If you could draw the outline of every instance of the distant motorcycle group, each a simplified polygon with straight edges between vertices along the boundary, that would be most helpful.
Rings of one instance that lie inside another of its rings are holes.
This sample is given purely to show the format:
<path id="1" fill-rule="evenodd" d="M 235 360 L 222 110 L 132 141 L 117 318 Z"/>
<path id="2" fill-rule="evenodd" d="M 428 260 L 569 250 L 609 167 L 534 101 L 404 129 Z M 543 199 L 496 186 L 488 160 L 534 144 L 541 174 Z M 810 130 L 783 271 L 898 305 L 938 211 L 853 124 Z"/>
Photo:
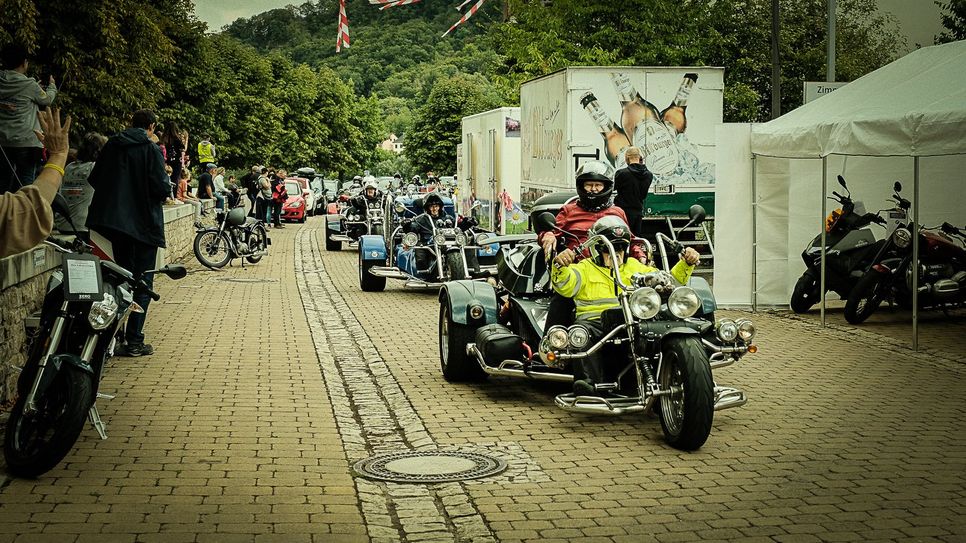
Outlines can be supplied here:
<path id="1" fill-rule="evenodd" d="M 844 178 L 838 175 L 838 181 L 847 194 L 842 195 L 833 190 L 834 199 L 842 206 L 827 217 L 825 237 L 826 255 L 826 291 L 836 292 L 845 301 L 844 316 L 849 323 L 858 324 L 865 322 L 885 301 L 909 309 L 913 303 L 914 275 L 918 274 L 917 296 L 920 309 L 948 310 L 966 305 L 966 231 L 947 222 L 934 229 L 915 224 L 908 216 L 911 203 L 901 195 L 902 185 L 898 181 L 893 185 L 892 207 L 874 213 L 866 212 L 861 201 L 853 200 Z M 811 241 L 802 254 L 807 269 L 796 283 L 790 302 L 793 311 L 804 314 L 819 301 L 821 296 L 820 277 L 822 238 L 821 234 Z M 920 249 L 918 271 L 913 261 L 913 235 L 917 236 Z M 871 228 L 872 223 L 885 227 L 885 237 L 877 240 Z"/>

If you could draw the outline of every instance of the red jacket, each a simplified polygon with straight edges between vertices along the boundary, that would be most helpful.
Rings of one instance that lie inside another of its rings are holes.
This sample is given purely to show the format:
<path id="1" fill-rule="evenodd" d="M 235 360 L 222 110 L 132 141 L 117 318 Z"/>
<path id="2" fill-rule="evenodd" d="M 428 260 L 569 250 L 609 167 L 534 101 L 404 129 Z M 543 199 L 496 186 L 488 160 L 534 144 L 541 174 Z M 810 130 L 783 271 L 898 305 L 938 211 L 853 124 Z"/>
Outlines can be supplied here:
<path id="1" fill-rule="evenodd" d="M 565 205 L 558 213 L 556 217 L 556 226 L 565 231 L 575 234 L 578 239 L 557 232 L 549 231 L 541 234 L 539 242 L 544 242 L 545 236 L 564 237 L 568 249 L 575 250 L 579 244 L 588 239 L 588 231 L 598 219 L 610 215 L 617 216 L 627 224 L 627 218 L 625 212 L 619 207 L 613 205 L 598 211 L 588 211 L 582 208 L 575 201 Z M 630 255 L 644 262 L 643 253 L 639 245 L 635 244 L 630 247 Z"/>

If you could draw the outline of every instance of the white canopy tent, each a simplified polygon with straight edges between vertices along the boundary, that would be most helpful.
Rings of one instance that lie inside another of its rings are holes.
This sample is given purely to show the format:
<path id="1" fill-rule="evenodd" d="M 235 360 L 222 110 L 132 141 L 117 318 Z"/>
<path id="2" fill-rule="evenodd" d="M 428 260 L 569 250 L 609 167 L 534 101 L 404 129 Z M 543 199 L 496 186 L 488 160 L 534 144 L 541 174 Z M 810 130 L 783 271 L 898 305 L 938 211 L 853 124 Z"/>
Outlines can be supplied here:
<path id="1" fill-rule="evenodd" d="M 733 260 L 739 269 L 751 266 L 751 305 L 757 305 L 761 286 L 771 294 L 765 304 L 775 304 L 779 293 L 787 304 L 788 280 L 805 269 L 796 253 L 820 230 L 827 212 L 826 200 L 829 165 L 839 168 L 853 186 L 850 174 L 875 178 L 875 186 L 869 182 L 866 200 L 873 204 L 882 201 L 895 179 L 912 180 L 913 219 L 921 225 L 920 200 L 929 206 L 928 220 L 942 219 L 960 223 L 966 206 L 950 203 L 949 197 L 961 199 L 966 176 L 966 41 L 920 49 L 823 97 L 770 122 L 751 126 L 724 125 L 719 132 L 719 160 L 716 230 L 724 230 L 730 223 L 748 236 L 727 235 L 736 248 L 752 236 L 750 263 L 746 254 Z M 921 169 L 930 175 L 929 193 L 920 198 L 920 157 L 933 157 Z M 724 298 L 743 299 L 733 282 Z M 913 313 L 913 345 L 917 346 L 917 312 Z M 721 171 L 727 163 L 735 176 Z M 747 172 L 751 174 L 751 188 L 746 187 Z M 727 219 L 725 209 L 732 209 L 732 220 Z M 722 254 L 722 243 L 718 241 L 716 253 Z M 822 192 L 815 194 L 820 177 Z M 727 263 L 718 257 L 716 267 Z"/>

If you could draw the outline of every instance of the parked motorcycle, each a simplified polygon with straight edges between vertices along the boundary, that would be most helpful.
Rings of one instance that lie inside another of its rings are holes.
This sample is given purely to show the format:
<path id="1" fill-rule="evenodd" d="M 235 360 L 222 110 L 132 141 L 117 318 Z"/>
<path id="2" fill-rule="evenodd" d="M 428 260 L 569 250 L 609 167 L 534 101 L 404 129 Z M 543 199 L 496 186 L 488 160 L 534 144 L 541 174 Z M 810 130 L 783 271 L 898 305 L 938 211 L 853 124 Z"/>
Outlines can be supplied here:
<path id="1" fill-rule="evenodd" d="M 570 326 L 555 326 L 545 329 L 551 291 L 547 259 L 537 241 L 501 246 L 497 287 L 484 282 L 458 281 L 446 283 L 440 291 L 439 341 L 441 370 L 446 381 L 479 381 L 491 375 L 572 383 L 574 365 L 598 351 L 605 350 L 605 382 L 596 383 L 594 395 L 560 394 L 554 404 L 564 410 L 597 415 L 621 415 L 657 411 L 666 441 L 676 449 L 697 450 L 710 435 L 714 411 L 742 406 L 748 400 L 741 389 L 716 386 L 711 370 L 729 365 L 758 348 L 752 342 L 757 331 L 750 320 L 712 319 L 716 306 L 707 281 L 692 277 L 688 285 L 679 285 L 666 269 L 633 276 L 630 284 L 623 283 L 618 270 L 613 246 L 604 236 L 592 236 L 575 251 L 578 255 L 595 244 L 604 243 L 611 255 L 615 296 L 620 306 L 601 313 L 601 324 L 607 335 L 592 343 L 588 329 L 578 322 Z M 658 246 L 664 263 L 668 253 L 678 254 L 685 248 L 676 240 L 658 233 Z M 555 228 L 553 214 L 543 213 L 536 219 L 539 231 Z M 703 220 L 704 210 L 695 205 L 689 226 Z"/>
<path id="2" fill-rule="evenodd" d="M 9 472 L 19 477 L 36 477 L 52 469 L 69 453 L 88 418 L 102 439 L 107 439 L 106 426 L 100 417 L 95 404 L 97 397 L 111 397 L 97 393 L 106 362 L 112 355 L 127 319 L 132 312 L 144 312 L 134 300 L 135 292 L 146 292 L 154 301 L 161 298 L 144 283 L 143 276 L 137 276 L 112 262 L 91 255 L 91 247 L 78 240 L 71 243 L 52 238 L 45 241 L 63 255 L 63 265 L 50 276 L 41 312 L 40 324 L 17 382 L 18 398 L 8 419 L 4 439 L 4 455 Z M 183 278 L 187 273 L 183 265 L 169 265 L 143 274 L 162 273 L 173 279 Z"/>
<path id="3" fill-rule="evenodd" d="M 219 213 L 216 227 L 197 226 L 193 246 L 195 255 L 201 264 L 210 268 L 222 268 L 235 258 L 241 258 L 253 264 L 259 262 L 263 256 L 268 255 L 268 246 L 272 244 L 263 221 L 246 216 L 243 205 L 232 208 L 228 213 Z"/>
<path id="4" fill-rule="evenodd" d="M 847 194 L 843 195 L 833 191 L 834 198 L 828 198 L 839 203 L 842 207 L 831 212 L 826 220 L 826 292 L 834 291 L 843 299 L 847 299 L 852 289 L 859 281 L 870 264 L 872 258 L 886 241 L 877 239 L 869 227 L 873 222 L 884 226 L 888 222 L 876 213 L 866 213 L 862 202 L 851 200 L 851 194 L 843 177 L 839 174 L 838 181 Z M 801 256 L 807 268 L 796 283 L 790 301 L 790 308 L 797 313 L 805 313 L 821 299 L 820 285 L 822 237 L 819 233 L 805 248 Z M 896 209 L 901 212 L 901 220 L 893 220 L 893 225 L 887 232 L 887 237 L 905 219 L 905 211 Z"/>
<path id="5" fill-rule="evenodd" d="M 962 231 L 946 222 L 940 229 L 927 229 L 910 221 L 894 231 L 876 255 L 871 266 L 849 295 L 844 312 L 846 320 L 853 324 L 862 323 L 878 309 L 882 302 L 887 301 L 906 307 L 912 307 L 913 273 L 918 273 L 918 300 L 920 308 L 947 309 L 962 306 L 966 301 L 966 250 L 961 243 L 954 242 L 953 237 L 960 237 Z M 913 230 L 917 233 L 920 250 L 918 271 L 912 264 L 912 242 Z M 900 196 L 901 183 L 896 182 L 894 186 L 895 193 L 893 199 L 903 209 L 909 209 L 909 202 Z"/>

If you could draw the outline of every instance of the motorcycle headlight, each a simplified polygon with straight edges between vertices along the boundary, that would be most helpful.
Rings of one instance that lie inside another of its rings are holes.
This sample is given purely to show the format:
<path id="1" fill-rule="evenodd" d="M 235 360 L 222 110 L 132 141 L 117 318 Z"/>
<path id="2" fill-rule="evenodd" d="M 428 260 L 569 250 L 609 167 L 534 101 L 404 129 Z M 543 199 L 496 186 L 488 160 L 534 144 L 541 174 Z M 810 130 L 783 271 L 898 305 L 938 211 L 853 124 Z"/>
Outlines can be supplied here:
<path id="1" fill-rule="evenodd" d="M 395 211 L 400 214 L 404 213 L 406 210 L 406 206 L 401 202 L 395 202 L 394 207 Z"/>
<path id="2" fill-rule="evenodd" d="M 728 343 L 734 342 L 738 335 L 738 325 L 733 320 L 727 319 L 720 319 L 716 325 L 716 336 L 722 341 Z"/>
<path id="3" fill-rule="evenodd" d="M 661 300 L 660 296 L 655 289 L 648 287 L 644 287 L 636 290 L 629 296 L 629 303 L 632 314 L 637 318 L 642 320 L 652 318 L 657 315 L 661 307 Z"/>
<path id="4" fill-rule="evenodd" d="M 668 308 L 673 315 L 679 318 L 686 318 L 695 314 L 700 306 L 700 301 L 694 290 L 689 287 L 677 287 L 671 294 L 668 300 Z"/>
<path id="5" fill-rule="evenodd" d="M 457 234 L 456 233 L 455 239 L 456 243 L 461 246 L 465 245 L 467 241 L 467 239 L 465 235 L 461 233 Z"/>
<path id="6" fill-rule="evenodd" d="M 898 247 L 903 249 L 909 247 L 911 243 L 911 235 L 910 231 L 905 228 L 898 228 L 893 234 L 893 243 Z"/>
<path id="7" fill-rule="evenodd" d="M 753 339 L 756 333 L 756 329 L 753 323 L 749 320 L 742 320 L 737 322 L 737 332 L 742 341 L 748 343 Z"/>
<path id="8" fill-rule="evenodd" d="M 438 245 L 444 245 L 446 241 L 446 237 L 445 235 L 441 233 L 436 233 L 433 238 L 434 242 Z"/>
<path id="9" fill-rule="evenodd" d="M 573 325 L 568 330 L 568 340 L 570 345 L 577 350 L 583 350 L 588 345 L 590 337 L 589 331 L 585 326 L 579 325 Z"/>
<path id="10" fill-rule="evenodd" d="M 419 240 L 418 236 L 415 232 L 410 232 L 403 235 L 402 240 L 402 245 L 405 247 L 413 247 L 417 245 Z"/>
<path id="11" fill-rule="evenodd" d="M 88 315 L 88 320 L 91 327 L 95 330 L 103 330 L 112 322 L 118 311 L 118 305 L 113 295 L 106 293 L 101 301 L 95 302 L 92 305 Z"/>
<path id="12" fill-rule="evenodd" d="M 552 326 L 546 335 L 547 341 L 550 347 L 556 350 L 561 350 L 566 348 L 569 343 L 569 338 L 567 329 L 562 326 Z"/>

